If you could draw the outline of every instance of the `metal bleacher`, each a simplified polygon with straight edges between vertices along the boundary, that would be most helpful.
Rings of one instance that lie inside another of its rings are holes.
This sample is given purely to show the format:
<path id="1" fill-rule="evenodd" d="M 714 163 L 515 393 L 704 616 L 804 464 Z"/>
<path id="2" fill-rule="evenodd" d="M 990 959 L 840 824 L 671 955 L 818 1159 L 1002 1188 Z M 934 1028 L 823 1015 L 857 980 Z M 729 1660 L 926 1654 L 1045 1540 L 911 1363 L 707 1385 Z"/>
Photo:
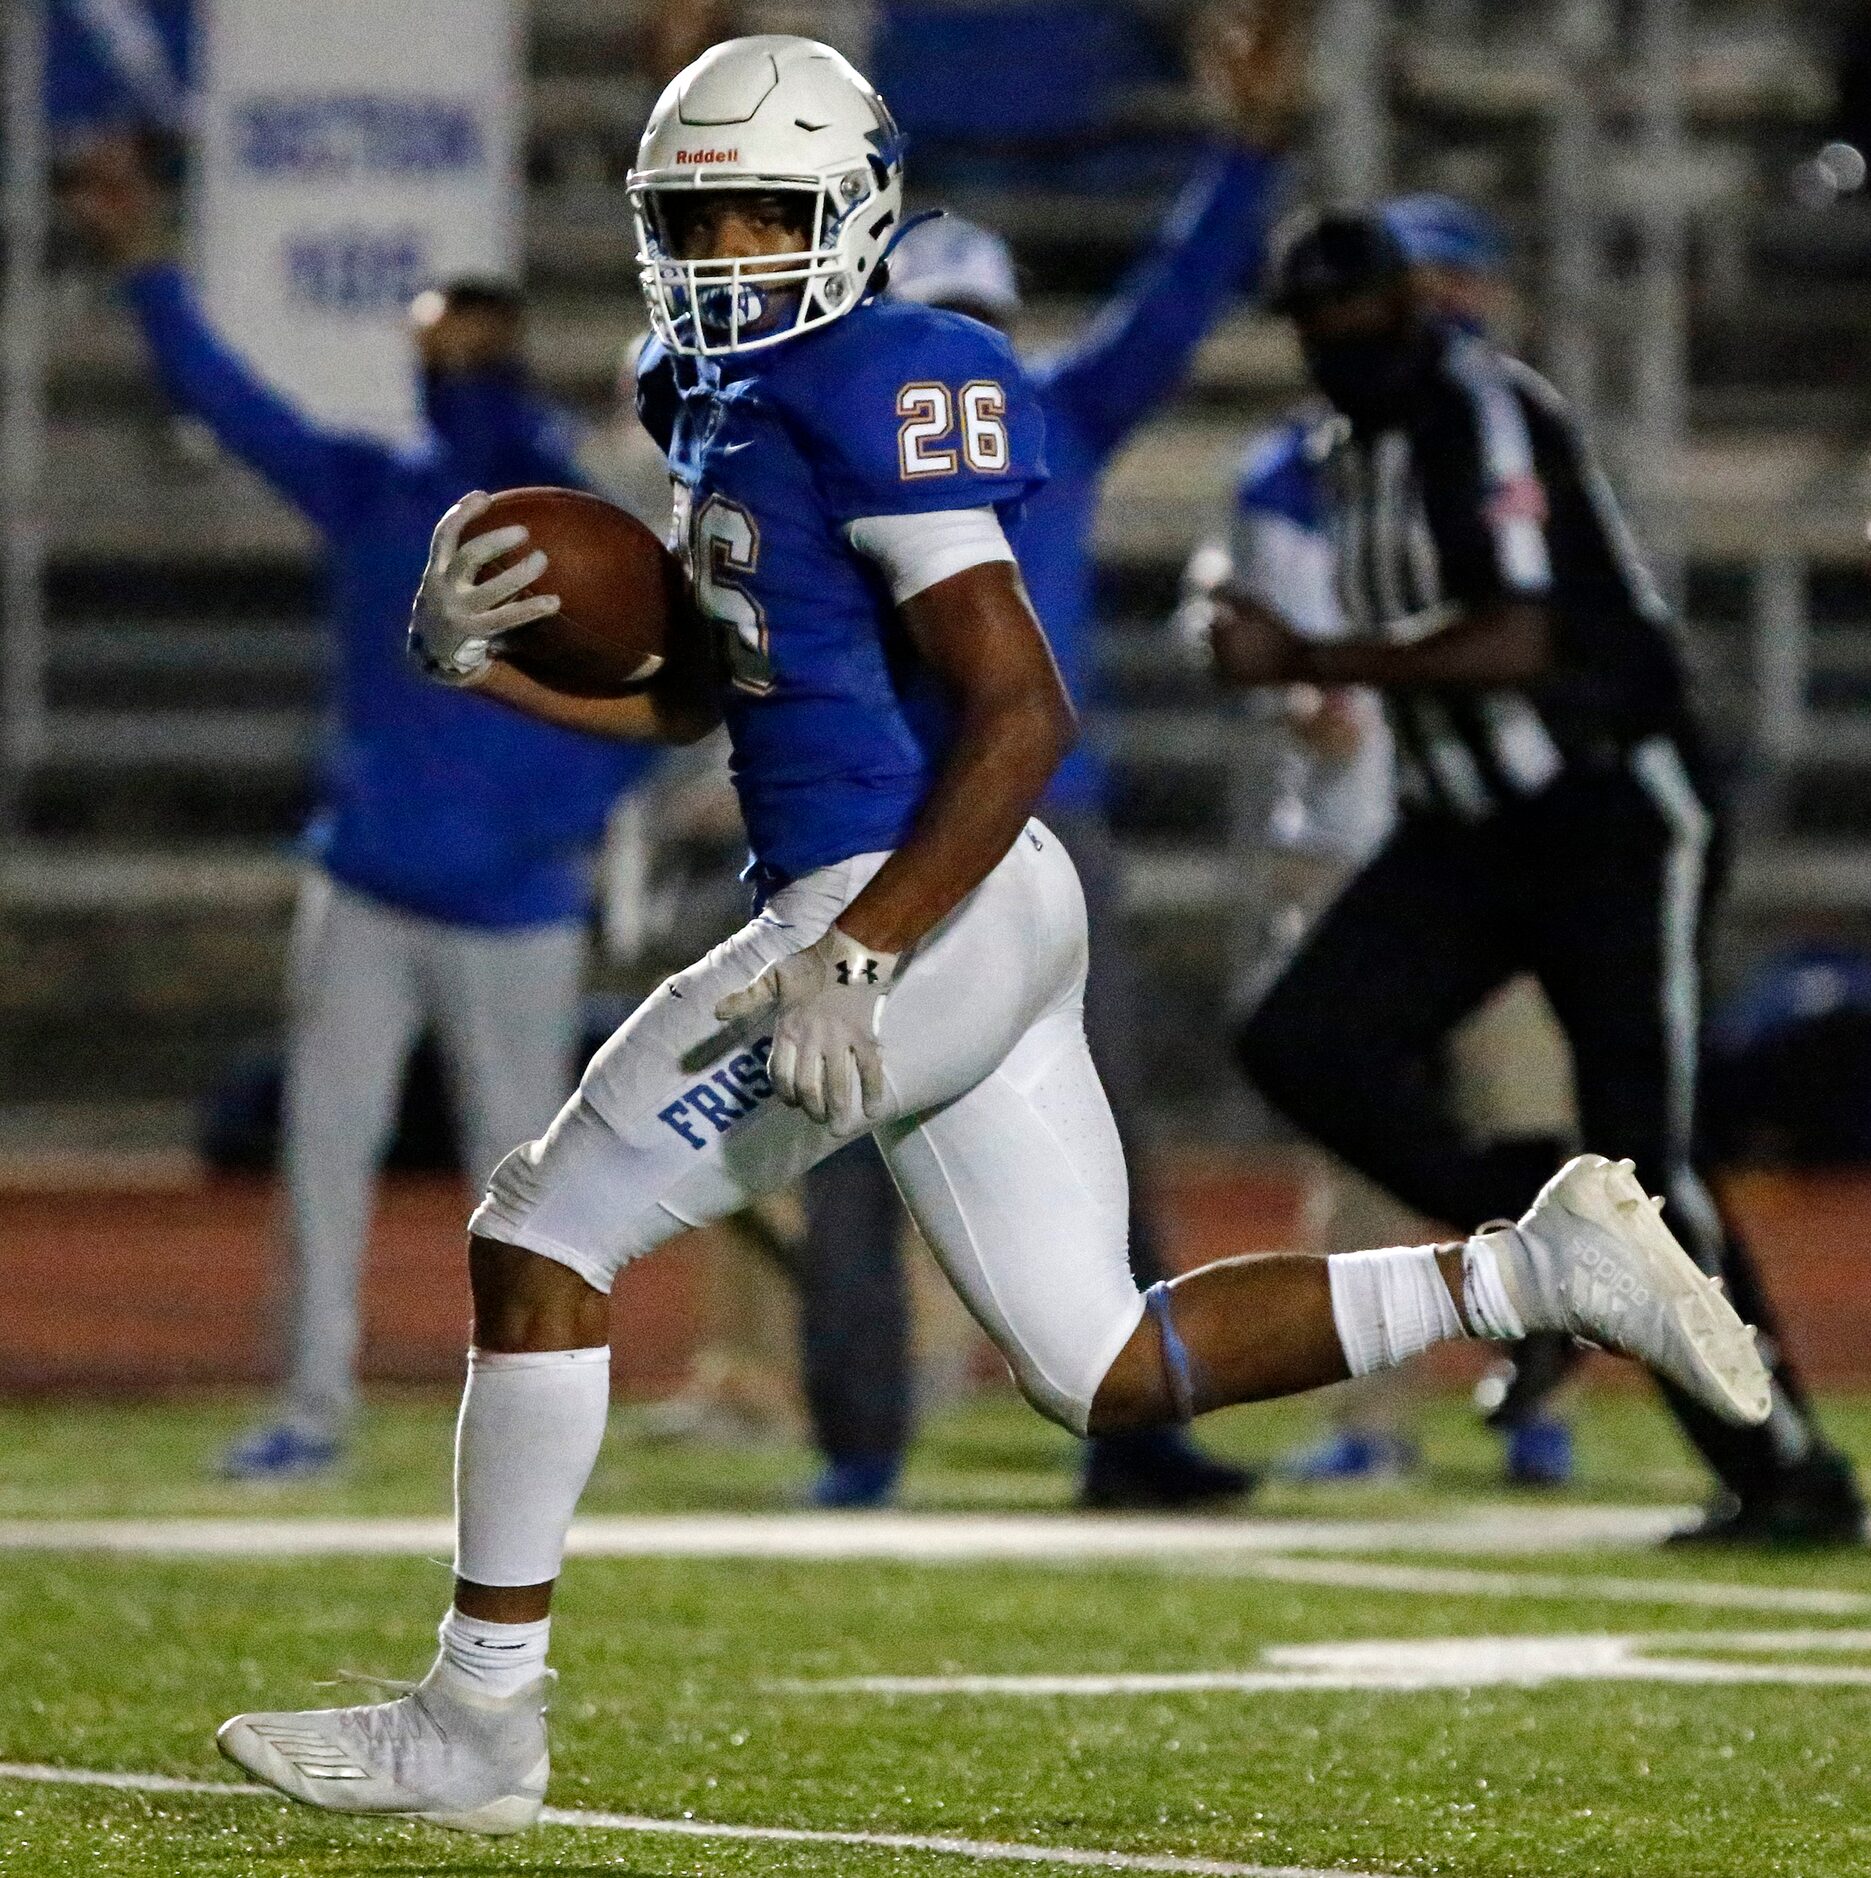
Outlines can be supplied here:
<path id="1" fill-rule="evenodd" d="M 1 1080 L 10 1100 L 54 1101 L 111 1090 L 157 1100 L 194 1090 L 229 1049 L 273 1029 L 295 830 L 317 729 L 324 658 L 311 537 L 262 487 L 167 418 L 102 282 L 74 265 L 58 274 L 48 503 L 52 520 L 47 735 L 42 766 L 24 782 L 22 830 L 0 853 Z M 1676 491 L 1691 615 L 1724 718 L 1748 751 L 1740 888 L 1749 931 L 1765 939 L 1812 918 L 1871 925 L 1871 581 L 1863 570 L 1868 360 L 1856 335 L 1871 330 L 1871 217 L 1790 209 L 1784 182 L 1828 108 L 1824 68 L 1801 9 L 1763 5 L 1698 20 L 1687 92 L 1690 160 L 1678 176 L 1692 224 L 1690 432 Z M 1101 523 L 1107 698 L 1093 727 L 1117 757 L 1119 827 L 1134 860 L 1131 905 L 1173 983 L 1164 1062 L 1196 1036 L 1201 996 L 1221 968 L 1217 929 L 1237 879 L 1225 807 L 1240 741 L 1235 720 L 1161 642 L 1181 561 L 1221 508 L 1244 432 L 1299 391 L 1297 358 L 1283 330 L 1245 309 L 1210 340 L 1183 398 L 1116 465 Z M 649 96 L 615 6 L 544 0 L 534 8 L 528 267 L 540 304 L 534 352 L 545 383 L 588 413 L 607 416 L 620 353 L 639 326 L 622 181 Z M 1484 195 L 1522 239 L 1528 297 L 1537 304 L 1544 253 L 1539 157 L 1560 82 L 1531 8 L 1444 3 L 1411 9 L 1390 99 L 1399 178 Z M 1016 190 L 988 166 L 949 193 L 956 208 L 1009 232 L 1035 289 L 1021 340 L 1040 346 L 1077 329 L 1167 200 L 1162 182 L 1094 194 Z M 1636 310 L 1630 281 L 1614 268 L 1592 313 L 1614 359 Z M 1139 126 L 1173 117 L 1173 99 L 1146 91 L 1135 100 Z M 1636 160 L 1614 151 L 1605 171 L 1615 204 Z M 1187 1084 L 1216 1047 L 1203 1037 L 1179 1076 Z"/>

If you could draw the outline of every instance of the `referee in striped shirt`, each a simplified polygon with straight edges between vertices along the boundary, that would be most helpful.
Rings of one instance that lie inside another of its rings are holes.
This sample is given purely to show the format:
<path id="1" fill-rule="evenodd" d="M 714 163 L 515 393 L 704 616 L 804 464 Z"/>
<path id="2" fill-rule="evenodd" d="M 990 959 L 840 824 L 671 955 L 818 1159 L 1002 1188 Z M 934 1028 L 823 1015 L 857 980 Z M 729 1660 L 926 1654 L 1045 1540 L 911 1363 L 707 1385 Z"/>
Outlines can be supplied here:
<path id="1" fill-rule="evenodd" d="M 1666 1194 L 1678 1234 L 1769 1340 L 1773 1324 L 1750 1260 L 1723 1222 L 1692 1161 L 1701 936 L 1719 849 L 1719 827 L 1673 622 L 1562 399 L 1531 370 L 1434 315 L 1415 293 L 1404 251 L 1375 212 L 1333 212 L 1309 222 L 1284 249 L 1273 304 L 1295 321 L 1311 376 L 1334 408 L 1313 439 L 1350 639 L 1306 640 L 1257 602 L 1222 605 L 1212 632 L 1217 674 L 1233 686 L 1364 685 L 1383 691 L 1396 735 L 1403 809 L 1396 832 L 1339 899 L 1238 1033 L 1239 1060 L 1264 1093 L 1301 1127 L 1416 1210 L 1459 1226 L 1521 1213 L 1556 1162 L 1520 1143 L 1477 1148 L 1462 1135 L 1437 1084 L 1440 1046 L 1451 1029 L 1511 975 L 1533 973 L 1571 1043 L 1583 1144 L 1634 1162 Z M 1731 1429 L 1672 1391 L 1670 1407 L 1725 1489 L 1693 1536 L 1774 1541 L 1857 1540 L 1864 1512 L 1848 1462 L 1821 1439 L 1796 1379 L 1777 1362 L 1775 1413 L 1761 1429 Z"/>

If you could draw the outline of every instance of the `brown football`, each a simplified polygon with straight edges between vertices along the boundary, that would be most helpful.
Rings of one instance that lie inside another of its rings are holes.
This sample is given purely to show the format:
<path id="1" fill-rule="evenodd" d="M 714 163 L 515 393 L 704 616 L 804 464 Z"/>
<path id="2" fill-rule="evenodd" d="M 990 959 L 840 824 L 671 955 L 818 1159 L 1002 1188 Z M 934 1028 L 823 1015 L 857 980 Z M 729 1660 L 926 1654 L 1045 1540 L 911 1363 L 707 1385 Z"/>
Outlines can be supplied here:
<path id="1" fill-rule="evenodd" d="M 562 606 L 555 615 L 501 635 L 499 654 L 528 676 L 556 690 L 584 697 L 621 696 L 651 676 L 663 659 L 670 617 L 683 602 L 680 565 L 654 533 L 627 511 L 592 494 L 564 487 L 530 486 L 495 493 L 490 508 L 468 528 L 468 538 L 517 523 L 529 530 L 526 546 L 492 564 L 501 568 L 536 548 L 545 552 L 549 566 L 531 591 L 557 594 Z"/>

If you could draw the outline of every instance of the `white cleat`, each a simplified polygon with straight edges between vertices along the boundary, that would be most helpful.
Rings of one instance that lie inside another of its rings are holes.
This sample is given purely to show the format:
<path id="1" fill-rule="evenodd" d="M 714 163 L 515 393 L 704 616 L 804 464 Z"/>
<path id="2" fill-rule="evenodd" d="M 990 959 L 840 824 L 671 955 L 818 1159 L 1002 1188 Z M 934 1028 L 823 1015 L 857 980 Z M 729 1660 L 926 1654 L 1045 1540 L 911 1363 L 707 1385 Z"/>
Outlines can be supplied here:
<path id="1" fill-rule="evenodd" d="M 439 1661 L 424 1680 L 391 1701 L 350 1708 L 238 1715 L 222 1725 L 215 1739 L 224 1756 L 293 1799 L 331 1811 L 413 1817 L 440 1826 L 498 1836 L 523 1831 L 540 1816 L 549 1768 L 545 1719 L 551 1671 L 513 1698 L 495 1702 L 470 1689 L 458 1674 Z"/>
<path id="2" fill-rule="evenodd" d="M 1759 1425 L 1771 1411 L 1771 1382 L 1755 1346 L 1755 1330 L 1740 1320 L 1717 1281 L 1699 1270 L 1660 1217 L 1663 1202 L 1646 1194 L 1629 1160 L 1613 1163 L 1598 1154 L 1576 1156 L 1548 1181 L 1513 1233 L 1526 1256 L 1502 1259 L 1503 1271 L 1531 1281 L 1531 1297 L 1517 1298 L 1527 1330 L 1560 1330 L 1639 1361 L 1733 1424 Z"/>

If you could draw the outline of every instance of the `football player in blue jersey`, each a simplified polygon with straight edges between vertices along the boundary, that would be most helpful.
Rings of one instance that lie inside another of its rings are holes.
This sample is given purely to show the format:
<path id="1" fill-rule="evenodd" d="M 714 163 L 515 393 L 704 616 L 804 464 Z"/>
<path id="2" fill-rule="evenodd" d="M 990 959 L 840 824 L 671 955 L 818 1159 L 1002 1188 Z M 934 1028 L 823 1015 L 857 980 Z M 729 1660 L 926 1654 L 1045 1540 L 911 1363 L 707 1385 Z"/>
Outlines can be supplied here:
<path id="1" fill-rule="evenodd" d="M 878 296 L 902 195 L 901 145 L 883 101 L 841 57 L 812 41 L 766 35 L 718 45 L 675 79 L 653 113 L 631 182 L 658 351 L 643 371 L 643 415 L 668 452 L 701 629 L 681 637 L 645 693 L 585 702 L 534 685 L 496 655 L 500 633 L 556 607 L 541 552 L 489 574 L 488 561 L 525 546 L 505 529 L 462 543 L 472 497 L 442 518 L 411 626 L 424 669 L 534 714 L 627 735 L 690 738 L 725 719 L 763 906 L 752 922 L 647 1000 L 602 1050 L 546 1134 L 503 1161 L 469 1227 L 475 1334 L 458 1428 L 456 1590 L 433 1668 L 407 1695 L 363 1707 L 237 1716 L 219 1734 L 228 1756 L 289 1795 L 333 1810 L 400 1814 L 487 1834 L 517 1831 L 538 1818 L 547 1779 L 548 1613 L 572 1515 L 601 1441 L 609 1397 L 609 1287 L 623 1264 L 798 1177 L 850 1136 L 873 1129 L 919 1228 L 1036 1408 L 1079 1434 L 1146 1426 L 1367 1373 L 1442 1340 L 1562 1326 L 1658 1365 L 1737 1421 L 1766 1414 L 1766 1382 L 1746 1329 L 1668 1235 L 1627 1167 L 1584 1155 L 1555 1177 L 1522 1222 L 1449 1245 L 1224 1261 L 1140 1293 L 1126 1262 L 1126 1177 L 1115 1129 L 1083 1036 L 1086 916 L 1072 862 L 1032 811 L 1075 735 L 1072 709 L 1022 584 L 1009 533 L 1044 476 L 1042 422 L 1019 361 L 999 334 L 967 318 Z"/>

